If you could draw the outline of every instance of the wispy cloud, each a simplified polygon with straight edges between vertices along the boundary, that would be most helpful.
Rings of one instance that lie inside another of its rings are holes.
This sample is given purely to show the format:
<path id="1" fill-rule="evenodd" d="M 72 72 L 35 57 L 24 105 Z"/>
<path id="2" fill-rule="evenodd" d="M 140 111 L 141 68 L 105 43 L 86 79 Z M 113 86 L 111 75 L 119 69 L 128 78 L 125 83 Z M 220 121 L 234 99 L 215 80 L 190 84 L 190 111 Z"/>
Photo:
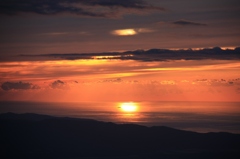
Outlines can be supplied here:
<path id="1" fill-rule="evenodd" d="M 232 79 L 208 79 L 204 78 L 206 79 L 197 79 L 193 81 L 192 80 L 192 84 L 202 85 L 217 86 L 239 86 L 240 84 L 240 78 Z"/>
<path id="2" fill-rule="evenodd" d="M 36 0 L 1 0 L 0 9 L 0 14 L 9 15 L 15 15 L 21 13 L 33 13 L 45 15 L 51 15 L 63 13 L 67 13 L 79 15 L 83 16 L 98 17 L 112 17 L 117 15 L 120 9 L 130 9 L 142 11 L 147 10 L 164 10 L 164 8 L 155 6 L 149 4 L 145 1 L 141 0 L 93 0 L 52 0 L 53 1 L 45 0 L 40 1 Z"/>
<path id="3" fill-rule="evenodd" d="M 186 20 L 180 20 L 172 22 L 172 24 L 176 25 L 187 26 L 207 26 L 207 24 L 195 22 Z"/>

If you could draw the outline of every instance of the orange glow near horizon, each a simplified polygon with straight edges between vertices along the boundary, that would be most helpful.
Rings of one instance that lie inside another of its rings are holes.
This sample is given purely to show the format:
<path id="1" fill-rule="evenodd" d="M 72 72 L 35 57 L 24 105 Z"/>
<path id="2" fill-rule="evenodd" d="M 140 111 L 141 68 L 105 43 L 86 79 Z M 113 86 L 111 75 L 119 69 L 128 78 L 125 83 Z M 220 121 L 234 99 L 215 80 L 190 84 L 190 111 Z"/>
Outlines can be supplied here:
<path id="1" fill-rule="evenodd" d="M 1 96 L 0 100 L 24 100 L 59 101 L 63 102 L 72 101 L 76 102 L 83 101 L 173 101 L 239 101 L 240 97 L 239 95 L 240 75 L 239 73 L 240 67 L 239 61 L 215 60 L 198 60 L 200 61 L 187 60 L 165 61 L 157 62 L 153 61 L 149 62 L 145 62 L 129 60 L 110 60 L 106 59 L 102 60 L 92 59 L 87 60 L 67 60 L 45 61 L 34 61 L 4 62 L 0 63 L 0 83 L 9 82 L 13 85 L 21 81 L 32 87 L 36 85 L 35 89 L 18 89 L 19 87 L 15 89 L 7 90 L 0 89 Z M 53 84 L 57 80 L 62 82 Z M 131 111 L 132 107 L 126 108 Z"/>

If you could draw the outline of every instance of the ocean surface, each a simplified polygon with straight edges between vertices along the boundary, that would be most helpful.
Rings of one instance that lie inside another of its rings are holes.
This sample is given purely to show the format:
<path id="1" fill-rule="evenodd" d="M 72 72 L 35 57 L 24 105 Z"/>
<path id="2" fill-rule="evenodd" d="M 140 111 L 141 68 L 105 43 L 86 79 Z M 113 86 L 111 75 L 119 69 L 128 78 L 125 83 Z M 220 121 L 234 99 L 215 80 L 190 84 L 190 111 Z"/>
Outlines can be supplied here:
<path id="1" fill-rule="evenodd" d="M 83 118 L 94 119 L 102 121 L 118 123 L 131 123 L 148 126 L 166 126 L 183 130 L 187 130 L 199 132 L 221 132 L 240 133 L 240 102 L 161 102 L 91 102 L 69 103 L 26 102 L 20 102 L 0 101 L 0 113 L 12 112 L 15 113 L 33 113 L 50 115 L 62 117 L 66 117 Z M 122 109 L 123 104 L 127 103 L 130 103 L 136 105 L 136 110 L 130 111 Z"/>

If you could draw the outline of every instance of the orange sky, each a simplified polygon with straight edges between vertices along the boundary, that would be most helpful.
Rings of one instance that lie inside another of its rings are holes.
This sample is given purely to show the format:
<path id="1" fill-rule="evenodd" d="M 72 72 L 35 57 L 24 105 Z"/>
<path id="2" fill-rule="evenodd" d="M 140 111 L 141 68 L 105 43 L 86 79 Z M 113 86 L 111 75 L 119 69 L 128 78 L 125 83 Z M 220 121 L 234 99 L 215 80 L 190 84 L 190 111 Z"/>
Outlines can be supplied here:
<path id="1" fill-rule="evenodd" d="M 41 101 L 64 102 L 97 101 L 240 101 L 240 65 L 239 61 L 217 60 L 201 60 L 197 61 L 191 60 L 163 61 L 165 62 L 141 62 L 129 60 L 57 60 L 53 61 L 34 61 L 12 62 L 4 62 L 0 63 L 0 72 L 2 89 L 0 91 L 0 100 L 20 100 Z M 3 89 L 3 84 L 9 80 L 8 86 L 13 88 L 8 90 Z"/>
<path id="2" fill-rule="evenodd" d="M 31 0 L 20 1 L 16 0 L 2 0 L 0 7 L 0 100 L 62 101 L 170 101 L 240 101 L 240 46 L 240 28 L 239 11 L 240 1 L 232 0 L 173 0 L 169 1 L 165 0 L 114 0 L 110 1 L 100 0 L 89 1 L 79 0 L 65 0 L 41 1 L 36 2 Z"/>

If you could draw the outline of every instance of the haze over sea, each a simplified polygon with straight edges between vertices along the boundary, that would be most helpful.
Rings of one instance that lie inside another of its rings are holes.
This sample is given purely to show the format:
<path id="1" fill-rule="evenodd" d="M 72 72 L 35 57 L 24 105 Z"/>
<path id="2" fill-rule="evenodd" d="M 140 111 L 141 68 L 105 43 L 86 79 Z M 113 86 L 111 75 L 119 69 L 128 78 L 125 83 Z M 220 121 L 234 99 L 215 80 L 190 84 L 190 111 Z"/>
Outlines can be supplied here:
<path id="1" fill-rule="evenodd" d="M 240 133 L 240 102 L 170 102 L 166 101 L 154 102 L 90 102 L 68 103 L 32 102 L 24 102 L 2 101 L 0 103 L 0 113 L 5 113 L 9 112 L 18 113 L 31 113 L 44 114 L 63 117 L 84 118 L 117 123 L 131 123 L 149 126 L 166 126 L 179 129 L 200 132 L 221 132 Z M 123 110 L 124 105 L 130 105 L 128 104 L 136 106 L 136 110 L 133 111 Z"/>

